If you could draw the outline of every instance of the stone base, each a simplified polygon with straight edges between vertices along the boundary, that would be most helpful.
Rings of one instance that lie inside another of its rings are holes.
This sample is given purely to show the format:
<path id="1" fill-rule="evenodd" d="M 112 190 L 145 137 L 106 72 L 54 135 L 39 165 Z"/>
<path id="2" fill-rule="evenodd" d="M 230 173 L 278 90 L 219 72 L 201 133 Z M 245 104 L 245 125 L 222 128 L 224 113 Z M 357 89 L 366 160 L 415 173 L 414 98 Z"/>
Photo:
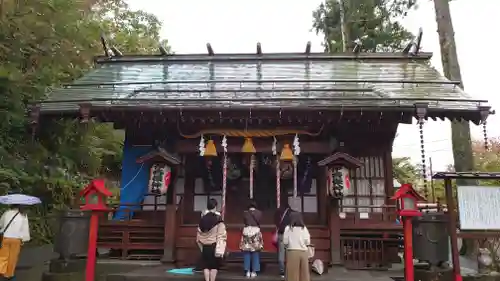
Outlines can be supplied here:
<path id="1" fill-rule="evenodd" d="M 467 276 L 463 276 L 463 281 L 500 281 L 500 275 L 498 274 L 491 275 L 489 274 L 485 274 L 483 275 Z"/>
<path id="2" fill-rule="evenodd" d="M 65 273 L 84 272 L 85 270 L 86 264 L 86 260 L 82 259 L 73 259 L 65 260 L 59 259 L 55 259 L 50 261 L 49 270 L 50 273 Z"/>
<path id="3" fill-rule="evenodd" d="M 42 276 L 42 281 L 83 281 L 84 279 L 84 274 L 81 272 L 74 272 L 60 273 L 44 272 Z"/>
<path id="4" fill-rule="evenodd" d="M 451 268 L 438 268 L 431 270 L 425 269 L 415 268 L 414 272 L 415 274 L 415 280 L 424 281 L 454 281 L 454 276 L 453 269 Z"/>

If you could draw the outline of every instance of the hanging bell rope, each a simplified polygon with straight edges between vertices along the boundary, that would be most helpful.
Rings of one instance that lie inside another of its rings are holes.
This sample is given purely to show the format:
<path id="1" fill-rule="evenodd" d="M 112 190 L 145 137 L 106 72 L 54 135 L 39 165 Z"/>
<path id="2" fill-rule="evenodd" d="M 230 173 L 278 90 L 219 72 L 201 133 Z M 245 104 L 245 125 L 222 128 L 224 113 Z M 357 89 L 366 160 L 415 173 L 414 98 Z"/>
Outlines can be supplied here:
<path id="1" fill-rule="evenodd" d="M 297 197 L 297 188 L 298 190 L 297 184 L 298 186 L 297 177 L 297 171 L 298 157 L 300 154 L 300 144 L 298 136 L 298 134 L 296 134 L 294 138 L 293 145 L 294 146 L 293 153 L 293 196 L 294 198 Z"/>
<path id="2" fill-rule="evenodd" d="M 280 201 L 281 195 L 280 197 L 281 187 L 281 179 L 280 156 L 276 155 L 276 193 L 277 205 L 276 203 L 277 208 L 280 208 Z"/>
<path id="3" fill-rule="evenodd" d="M 222 140 L 221 145 L 223 149 L 223 174 L 222 191 L 222 195 L 221 212 L 222 218 L 224 218 L 226 202 L 227 184 L 227 168 L 228 164 L 227 151 L 227 140 L 225 135 Z"/>
<path id="4" fill-rule="evenodd" d="M 293 196 L 294 198 L 297 197 L 297 164 L 298 160 L 297 156 L 293 156 Z"/>
<path id="5" fill-rule="evenodd" d="M 254 183 L 254 173 L 255 159 L 255 155 L 251 155 L 249 171 L 249 195 L 250 199 L 253 199 Z"/>

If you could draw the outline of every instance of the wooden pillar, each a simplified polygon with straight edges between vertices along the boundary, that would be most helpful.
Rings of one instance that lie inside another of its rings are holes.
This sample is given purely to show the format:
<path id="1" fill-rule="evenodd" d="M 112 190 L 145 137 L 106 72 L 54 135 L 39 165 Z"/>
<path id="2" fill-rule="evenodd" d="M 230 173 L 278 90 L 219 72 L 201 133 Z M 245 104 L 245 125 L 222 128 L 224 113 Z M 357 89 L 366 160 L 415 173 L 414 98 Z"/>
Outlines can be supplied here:
<path id="1" fill-rule="evenodd" d="M 163 256 L 161 260 L 162 263 L 172 263 L 175 261 L 174 250 L 175 252 L 176 230 L 177 226 L 176 215 L 176 204 L 170 204 L 166 206 L 165 213 L 164 236 L 165 234 L 164 241 L 164 252 Z"/>
<path id="2" fill-rule="evenodd" d="M 341 255 L 341 244 L 340 229 L 339 204 L 339 200 L 335 199 L 330 201 L 330 211 L 329 224 L 331 248 L 330 250 L 331 254 L 331 265 L 337 266 L 342 264 Z"/>
<path id="3" fill-rule="evenodd" d="M 457 236 L 457 225 L 456 221 L 457 219 L 457 213 L 455 209 L 455 204 L 453 191 L 452 187 L 452 183 L 450 178 L 445 178 L 444 182 L 447 207 L 448 211 L 448 229 L 450 237 L 452 258 L 452 262 L 453 266 L 455 281 L 462 281 L 462 278 L 460 270 L 460 265 L 458 245 L 457 241 L 458 237 Z"/>
<path id="4" fill-rule="evenodd" d="M 318 202 L 319 224 L 323 225 L 328 222 L 328 218 L 327 213 L 329 209 L 327 190 L 327 184 L 328 179 L 327 175 L 328 169 L 321 169 L 323 170 L 316 179 L 316 186 Z"/>

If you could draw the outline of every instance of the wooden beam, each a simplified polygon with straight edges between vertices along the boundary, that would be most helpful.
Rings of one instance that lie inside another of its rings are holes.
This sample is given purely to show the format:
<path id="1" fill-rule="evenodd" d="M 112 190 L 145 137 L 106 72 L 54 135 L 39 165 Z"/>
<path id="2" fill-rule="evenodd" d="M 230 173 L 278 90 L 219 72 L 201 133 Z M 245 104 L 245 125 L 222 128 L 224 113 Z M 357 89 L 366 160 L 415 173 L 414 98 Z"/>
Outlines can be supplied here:
<path id="1" fill-rule="evenodd" d="M 301 142 L 300 146 L 301 148 L 301 153 L 322 154 L 326 154 L 331 152 L 331 149 L 329 143 L 325 141 L 310 141 L 308 142 Z M 177 141 L 174 149 L 177 153 L 181 154 L 194 153 L 198 153 L 199 138 L 195 138 L 197 139 L 181 140 Z M 272 153 L 272 141 L 262 141 L 257 138 L 256 137 L 253 141 L 255 147 L 258 152 Z M 229 153 L 237 153 L 241 152 L 241 148 L 243 144 L 243 138 L 240 138 L 234 141 L 230 139 L 227 149 Z M 220 143 L 216 142 L 215 144 L 218 152 L 222 152 L 223 150 Z M 277 147 L 279 152 L 283 146 L 285 142 L 279 140 Z M 287 143 L 291 144 L 291 141 Z"/>

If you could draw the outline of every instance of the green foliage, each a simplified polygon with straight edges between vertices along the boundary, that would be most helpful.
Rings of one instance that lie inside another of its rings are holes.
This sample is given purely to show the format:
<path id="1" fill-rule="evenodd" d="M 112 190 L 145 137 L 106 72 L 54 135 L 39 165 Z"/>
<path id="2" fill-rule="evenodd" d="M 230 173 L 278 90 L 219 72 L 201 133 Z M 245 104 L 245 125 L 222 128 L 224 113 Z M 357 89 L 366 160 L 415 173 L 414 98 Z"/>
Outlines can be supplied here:
<path id="1" fill-rule="evenodd" d="M 95 55 L 103 54 L 100 38 L 101 32 L 105 33 L 111 45 L 115 46 L 125 53 L 152 53 L 158 49 L 161 23 L 155 16 L 141 11 L 131 11 L 123 0 L 23 0 L 19 1 L 1 1 L 0 9 L 0 84 L 0 191 L 3 195 L 9 190 L 27 193 L 41 198 L 44 204 L 31 208 L 32 232 L 36 244 L 50 242 L 52 235 L 49 217 L 57 210 L 68 208 L 75 203 L 75 192 L 94 177 L 117 178 L 120 173 L 121 165 L 123 134 L 114 130 L 112 124 L 99 124 L 90 122 L 85 129 L 77 120 L 56 120 L 39 124 L 40 134 L 33 141 L 29 123 L 27 103 L 45 98 L 46 89 L 70 82 L 90 69 Z M 167 42 L 161 42 L 168 49 Z"/>
<path id="2" fill-rule="evenodd" d="M 364 51 L 369 52 L 401 50 L 412 38 L 412 34 L 405 29 L 401 24 L 394 20 L 394 17 L 403 16 L 415 4 L 413 0 L 350 0 L 344 1 L 345 11 L 345 20 L 349 37 L 347 40 L 351 46 L 347 49 L 352 49 L 353 42 L 358 39 L 362 41 Z M 313 27 L 317 33 L 324 33 L 324 46 L 326 51 L 333 53 L 342 51 L 341 14 L 338 0 L 326 0 L 326 2 L 321 4 L 313 13 Z"/>
<path id="3" fill-rule="evenodd" d="M 484 145 L 484 141 L 480 140 L 476 140 L 472 141 L 472 146 L 474 165 L 474 171 L 485 172 L 500 172 L 500 138 L 493 138 L 488 140 L 488 150 L 485 150 Z M 444 180 L 434 180 L 434 187 L 436 198 L 439 198 L 443 203 L 445 199 L 444 184 Z M 500 186 L 500 180 L 480 180 L 478 185 L 485 186 Z M 452 188 L 456 190 L 456 182 L 453 182 Z M 449 171 L 454 171 L 453 165 L 448 168 Z"/>
<path id="4" fill-rule="evenodd" d="M 393 176 L 398 182 L 402 184 L 407 183 L 411 183 L 413 184 L 417 182 L 421 176 L 419 172 L 419 168 L 415 165 L 411 163 L 409 157 L 403 157 L 399 158 L 392 158 L 393 164 Z"/>

